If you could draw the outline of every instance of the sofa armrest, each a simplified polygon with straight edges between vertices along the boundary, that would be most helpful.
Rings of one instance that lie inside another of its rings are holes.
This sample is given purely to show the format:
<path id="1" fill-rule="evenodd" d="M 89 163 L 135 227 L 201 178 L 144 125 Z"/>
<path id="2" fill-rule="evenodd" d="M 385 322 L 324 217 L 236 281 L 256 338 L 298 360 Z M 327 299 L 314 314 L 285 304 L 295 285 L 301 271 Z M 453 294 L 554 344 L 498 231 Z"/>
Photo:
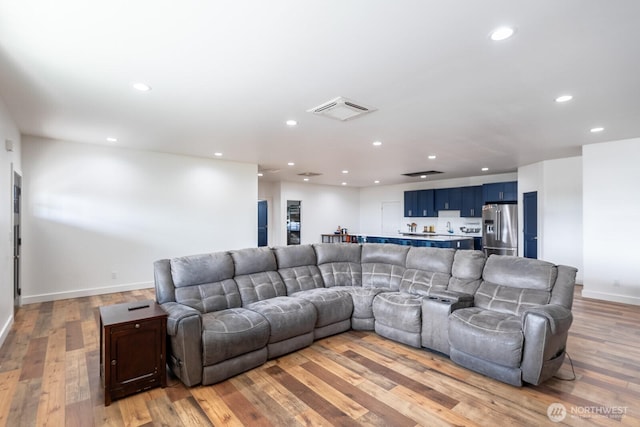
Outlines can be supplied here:
<path id="1" fill-rule="evenodd" d="M 444 302 L 459 303 L 463 303 L 465 307 L 473 306 L 474 295 L 461 292 L 447 290 L 436 290 L 432 289 L 429 293 L 428 298 L 434 297 Z"/>
<path id="2" fill-rule="evenodd" d="M 527 316 L 534 315 L 543 317 L 547 320 L 552 334 L 559 334 L 568 331 L 573 319 L 571 311 L 564 307 L 559 305 L 549 304 L 551 305 L 546 305 L 532 308 L 525 310 L 522 317 L 523 319 L 523 327 L 526 326 L 526 322 Z"/>
<path id="3" fill-rule="evenodd" d="M 552 377 L 558 371 L 564 359 L 569 327 L 572 322 L 572 312 L 561 305 L 550 304 L 529 309 L 524 312 L 522 316 L 524 339 L 523 356 L 521 366 L 523 380 L 531 384 L 537 385 Z"/>
<path id="4" fill-rule="evenodd" d="M 167 361 L 174 374 L 180 378 L 185 385 L 190 386 L 196 385 L 202 381 L 202 373 L 203 369 L 202 360 L 202 322 L 201 315 L 199 311 L 190 307 L 174 302 L 169 302 L 161 305 L 164 310 L 168 313 L 167 325 L 169 356 Z"/>
<path id="5" fill-rule="evenodd" d="M 200 312 L 194 308 L 181 304 L 174 302 L 169 302 L 161 305 L 162 308 L 168 313 L 167 324 L 167 331 L 168 335 L 172 336 L 176 336 L 177 332 L 180 322 L 190 317 L 197 316 L 199 319 Z"/>

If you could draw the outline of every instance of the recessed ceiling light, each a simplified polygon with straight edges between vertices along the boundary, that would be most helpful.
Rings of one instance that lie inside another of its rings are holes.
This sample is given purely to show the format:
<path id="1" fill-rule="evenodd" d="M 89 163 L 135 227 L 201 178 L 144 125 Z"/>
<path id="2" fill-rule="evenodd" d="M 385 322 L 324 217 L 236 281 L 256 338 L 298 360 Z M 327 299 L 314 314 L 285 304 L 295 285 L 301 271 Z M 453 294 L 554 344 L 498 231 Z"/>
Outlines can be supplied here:
<path id="1" fill-rule="evenodd" d="M 151 90 L 151 87 L 145 83 L 137 82 L 132 85 L 134 89 L 138 90 L 139 91 L 146 92 Z"/>
<path id="2" fill-rule="evenodd" d="M 509 27 L 500 27 L 491 32 L 490 36 L 491 40 L 496 41 L 501 41 L 509 38 L 513 35 L 515 31 L 513 28 Z"/>
<path id="3" fill-rule="evenodd" d="M 381 182 L 379 180 L 375 180 L 374 183 L 374 184 L 378 184 Z"/>
<path id="4" fill-rule="evenodd" d="M 296 126 L 298 124 L 296 120 L 287 120 L 286 123 L 286 125 L 291 126 Z"/>
<path id="5" fill-rule="evenodd" d="M 346 186 L 347 184 L 347 182 L 342 182 L 342 184 L 340 185 Z"/>
<path id="6" fill-rule="evenodd" d="M 381 146 L 382 144 L 382 142 L 380 141 L 374 141 L 372 144 L 372 145 L 377 146 Z"/>
<path id="7" fill-rule="evenodd" d="M 434 160 L 432 159 L 436 159 L 436 155 L 430 155 L 429 154 L 428 159 Z"/>
<path id="8" fill-rule="evenodd" d="M 113 137 L 108 137 L 105 139 L 109 142 L 116 142 L 118 141 L 117 138 Z"/>
<path id="9" fill-rule="evenodd" d="M 307 182 L 311 179 L 308 178 L 304 178 L 303 181 Z"/>
<path id="10" fill-rule="evenodd" d="M 421 175 L 420 178 L 422 179 L 426 179 L 427 177 L 427 175 Z"/>
<path id="11" fill-rule="evenodd" d="M 489 170 L 489 168 L 488 167 L 484 167 L 480 170 L 484 172 L 485 172 Z"/>
<path id="12" fill-rule="evenodd" d="M 342 170 L 343 175 L 344 174 L 348 174 L 350 172 L 347 170 Z"/>
<path id="13" fill-rule="evenodd" d="M 567 102 L 573 99 L 573 97 L 574 96 L 566 94 L 568 95 L 563 95 L 556 98 L 555 101 L 559 103 Z"/>
<path id="14" fill-rule="evenodd" d="M 264 174 L 260 172 L 256 175 L 259 177 L 262 177 L 263 175 Z"/>
<path id="15" fill-rule="evenodd" d="M 219 157 L 220 157 L 224 154 L 220 152 L 216 152 L 215 151 L 214 156 Z"/>
<path id="16" fill-rule="evenodd" d="M 601 132 L 605 129 L 602 127 L 595 127 L 591 129 L 590 130 L 591 133 L 596 133 Z"/>
<path id="17" fill-rule="evenodd" d="M 288 162 L 287 165 L 289 166 L 293 166 L 296 164 L 293 162 Z"/>

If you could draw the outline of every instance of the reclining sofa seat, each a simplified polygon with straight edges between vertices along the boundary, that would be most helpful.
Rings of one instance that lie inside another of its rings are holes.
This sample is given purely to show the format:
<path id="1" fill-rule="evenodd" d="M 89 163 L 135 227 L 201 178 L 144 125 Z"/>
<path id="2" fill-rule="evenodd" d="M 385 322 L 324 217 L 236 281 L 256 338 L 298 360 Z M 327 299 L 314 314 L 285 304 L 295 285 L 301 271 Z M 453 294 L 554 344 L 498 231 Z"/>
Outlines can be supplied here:
<path id="1" fill-rule="evenodd" d="M 380 335 L 411 346 L 420 348 L 422 344 L 422 300 L 430 296 L 431 290 L 446 291 L 451 275 L 451 270 L 455 253 L 455 249 L 439 249 L 428 247 L 410 247 L 406 259 L 406 268 L 403 274 L 397 291 L 382 293 L 374 298 L 372 307 L 375 320 L 375 331 Z M 442 325 L 431 325 L 428 327 L 446 327 L 446 322 Z"/>
<path id="2" fill-rule="evenodd" d="M 160 260 L 154 263 L 156 300 L 168 314 L 167 328 L 169 349 L 168 365 L 186 386 L 200 384 L 212 384 L 261 365 L 267 361 L 267 344 L 270 334 L 270 326 L 266 319 L 259 313 L 242 308 L 239 290 L 234 279 L 234 265 L 229 253 L 215 253 Z"/>
<path id="3" fill-rule="evenodd" d="M 286 287 L 281 277 L 277 271 L 276 259 L 272 250 L 266 247 L 230 251 L 235 267 L 235 278 L 244 308 L 260 313 L 266 319 L 270 326 L 270 334 L 267 345 L 268 358 L 272 359 L 299 349 L 311 345 L 314 339 L 314 330 L 317 319 L 316 308 L 309 302 L 300 298 L 291 298 L 287 297 Z"/>
<path id="4" fill-rule="evenodd" d="M 507 256 L 492 255 L 488 259 L 483 270 L 482 281 L 474 297 L 474 306 L 457 310 L 451 314 L 449 324 L 450 356 L 453 361 L 472 370 L 519 387 L 525 382 L 537 385 L 554 375 L 563 362 L 568 331 L 572 321 L 571 309 L 576 269 L 539 260 Z"/>
<path id="5" fill-rule="evenodd" d="M 331 288 L 324 287 L 323 279 L 317 264 L 316 253 L 311 245 L 297 245 L 293 246 L 283 246 L 273 248 L 278 267 L 278 271 L 284 282 L 288 296 L 305 300 L 311 303 L 316 308 L 317 318 L 314 333 L 315 340 L 349 330 L 351 326 L 351 317 L 353 310 L 353 302 L 349 294 L 335 287 Z"/>

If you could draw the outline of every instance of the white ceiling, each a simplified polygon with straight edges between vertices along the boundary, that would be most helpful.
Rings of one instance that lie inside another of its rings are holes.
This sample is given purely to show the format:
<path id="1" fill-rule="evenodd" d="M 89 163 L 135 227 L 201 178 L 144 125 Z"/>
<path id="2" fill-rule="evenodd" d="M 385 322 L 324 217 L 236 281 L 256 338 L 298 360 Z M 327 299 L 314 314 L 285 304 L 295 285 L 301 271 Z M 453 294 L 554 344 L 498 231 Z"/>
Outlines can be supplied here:
<path id="1" fill-rule="evenodd" d="M 299 172 L 322 172 L 310 182 L 335 185 L 366 186 L 417 181 L 400 174 L 433 169 L 445 172 L 439 178 L 481 175 L 480 167 L 490 167 L 489 173 L 507 172 L 533 162 L 581 154 L 581 145 L 640 136 L 640 0 L 439 0 L 210 1 L 194 0 L 170 1 L 0 0 L 0 94 L 23 134 L 104 145 L 108 136 L 118 137 L 116 146 L 208 157 L 222 151 L 222 159 L 255 163 L 263 170 L 280 170 L 259 179 L 300 181 Z M 311 115 L 305 111 L 340 95 L 378 110 L 346 122 Z M 513 38 L 495 43 L 487 35 L 502 24 L 517 27 Z M 154 88 L 145 94 L 131 89 L 132 82 L 146 82 Z M 561 105 L 553 100 L 568 92 L 575 98 Z M 298 120 L 298 127 L 285 126 L 287 119 Z M 595 126 L 606 127 L 602 133 L 589 132 Z M 371 145 L 376 139 L 384 143 L 379 148 Z"/>

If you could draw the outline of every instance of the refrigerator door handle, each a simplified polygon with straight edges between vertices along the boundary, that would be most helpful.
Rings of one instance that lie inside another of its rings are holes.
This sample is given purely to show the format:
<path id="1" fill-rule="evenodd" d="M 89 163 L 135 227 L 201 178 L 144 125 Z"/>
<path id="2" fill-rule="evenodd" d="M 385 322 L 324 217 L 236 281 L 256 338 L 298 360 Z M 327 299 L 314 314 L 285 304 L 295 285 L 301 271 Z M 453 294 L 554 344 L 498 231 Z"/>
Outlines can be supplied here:
<path id="1" fill-rule="evenodd" d="M 496 239 L 499 241 L 501 241 L 501 230 L 502 226 L 501 221 L 501 214 L 500 210 L 497 210 L 496 213 L 496 220 L 497 224 Z"/>

